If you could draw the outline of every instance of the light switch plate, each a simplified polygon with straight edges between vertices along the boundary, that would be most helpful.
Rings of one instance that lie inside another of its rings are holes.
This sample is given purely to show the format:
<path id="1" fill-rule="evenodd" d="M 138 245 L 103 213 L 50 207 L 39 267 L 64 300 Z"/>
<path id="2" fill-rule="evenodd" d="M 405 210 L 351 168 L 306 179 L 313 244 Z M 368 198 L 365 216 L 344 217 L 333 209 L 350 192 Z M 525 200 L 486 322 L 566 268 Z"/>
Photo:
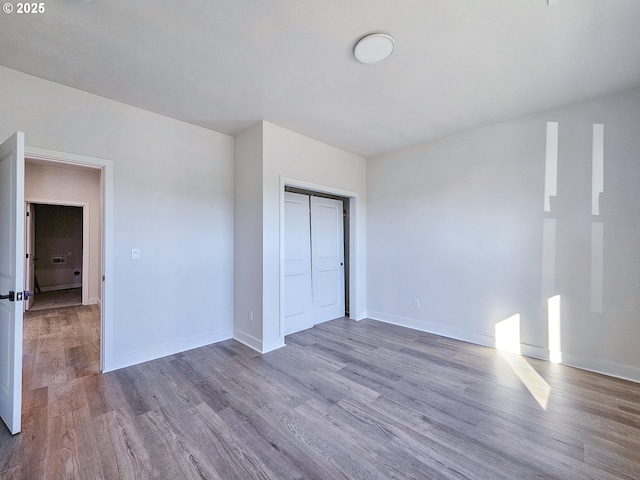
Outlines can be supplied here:
<path id="1" fill-rule="evenodd" d="M 136 260 L 140 259 L 140 250 L 138 249 L 132 249 L 131 252 L 131 258 L 132 260 Z"/>

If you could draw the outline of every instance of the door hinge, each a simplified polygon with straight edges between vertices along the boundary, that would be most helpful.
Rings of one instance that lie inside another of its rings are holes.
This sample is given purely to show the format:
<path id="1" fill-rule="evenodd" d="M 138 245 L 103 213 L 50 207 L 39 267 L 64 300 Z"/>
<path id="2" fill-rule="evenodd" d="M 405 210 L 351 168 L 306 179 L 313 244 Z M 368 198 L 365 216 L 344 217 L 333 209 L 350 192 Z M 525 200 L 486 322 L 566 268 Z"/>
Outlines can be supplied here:
<path id="1" fill-rule="evenodd" d="M 26 256 L 27 260 L 29 258 L 29 254 L 27 252 Z"/>
<path id="2" fill-rule="evenodd" d="M 30 212 L 27 211 L 26 214 L 27 218 L 28 217 L 30 216 Z"/>
<path id="3" fill-rule="evenodd" d="M 105 281 L 105 277 L 103 274 L 102 279 L 103 283 Z"/>

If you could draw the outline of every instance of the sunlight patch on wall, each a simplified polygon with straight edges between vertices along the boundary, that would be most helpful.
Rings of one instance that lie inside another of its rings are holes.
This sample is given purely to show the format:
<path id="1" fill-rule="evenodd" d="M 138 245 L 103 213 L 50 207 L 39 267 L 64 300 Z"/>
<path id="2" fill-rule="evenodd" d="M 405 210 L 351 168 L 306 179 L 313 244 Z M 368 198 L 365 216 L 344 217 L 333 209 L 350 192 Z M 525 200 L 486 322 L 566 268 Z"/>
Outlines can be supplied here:
<path id="1" fill-rule="evenodd" d="M 499 350 L 520 354 L 520 314 L 516 314 L 495 324 L 495 347 Z"/>
<path id="2" fill-rule="evenodd" d="M 560 295 L 556 295 L 548 299 L 548 323 L 549 359 L 552 363 L 562 363 L 561 342 L 561 299 Z"/>

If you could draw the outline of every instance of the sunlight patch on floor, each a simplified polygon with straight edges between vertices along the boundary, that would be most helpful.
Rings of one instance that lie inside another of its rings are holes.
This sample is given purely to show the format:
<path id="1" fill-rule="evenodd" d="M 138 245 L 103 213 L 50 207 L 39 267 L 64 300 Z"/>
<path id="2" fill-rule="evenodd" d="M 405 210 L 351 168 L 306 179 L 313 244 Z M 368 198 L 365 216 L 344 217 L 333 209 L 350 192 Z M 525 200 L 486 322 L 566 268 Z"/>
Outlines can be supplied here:
<path id="1" fill-rule="evenodd" d="M 502 356 L 542 409 L 546 410 L 548 405 L 551 389 L 549 385 L 521 355 L 520 330 L 520 315 L 516 314 L 495 324 L 495 341 L 496 347 Z M 559 296 L 558 298 L 558 313 L 559 311 Z"/>
<path id="2" fill-rule="evenodd" d="M 548 404 L 551 392 L 551 387 L 527 361 L 520 355 L 505 351 L 501 351 L 500 353 L 520 380 L 543 410 L 547 409 Z"/>

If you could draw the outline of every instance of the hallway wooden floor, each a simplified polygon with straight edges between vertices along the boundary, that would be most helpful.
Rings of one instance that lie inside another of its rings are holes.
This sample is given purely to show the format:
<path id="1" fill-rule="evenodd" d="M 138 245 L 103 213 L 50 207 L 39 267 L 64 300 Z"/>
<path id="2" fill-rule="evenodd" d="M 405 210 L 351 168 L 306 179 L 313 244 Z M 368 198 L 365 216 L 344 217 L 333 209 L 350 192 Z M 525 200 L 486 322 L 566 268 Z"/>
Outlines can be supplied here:
<path id="1" fill-rule="evenodd" d="M 30 315 L 26 323 L 23 433 L 13 437 L 0 428 L 0 478 L 37 479 L 146 479 L 340 479 L 409 479 L 469 478 L 474 479 L 640 479 L 640 385 L 541 361 L 502 354 L 495 350 L 371 321 L 336 320 L 287 337 L 287 347 L 262 356 L 232 340 L 102 375 L 95 372 L 98 347 L 87 333 L 97 328 L 97 309 L 80 307 Z"/>
<path id="2" fill-rule="evenodd" d="M 100 319 L 99 306 L 77 306 L 35 311 L 31 310 L 25 314 L 24 323 L 23 366 L 23 389 L 25 400 L 29 399 L 29 393 L 42 387 L 50 387 L 88 375 L 93 375 L 100 372 L 100 350 L 99 341 Z"/>

